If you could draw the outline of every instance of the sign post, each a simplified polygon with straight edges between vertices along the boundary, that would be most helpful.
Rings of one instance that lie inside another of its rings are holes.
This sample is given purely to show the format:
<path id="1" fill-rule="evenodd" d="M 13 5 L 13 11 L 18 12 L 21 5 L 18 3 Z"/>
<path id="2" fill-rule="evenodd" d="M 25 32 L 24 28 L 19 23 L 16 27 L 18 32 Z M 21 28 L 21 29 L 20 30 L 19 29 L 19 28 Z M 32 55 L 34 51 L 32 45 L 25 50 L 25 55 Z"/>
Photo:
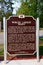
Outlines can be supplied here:
<path id="1" fill-rule="evenodd" d="M 3 22 L 4 34 L 4 61 L 6 64 L 7 54 L 7 46 L 6 48 L 7 44 L 6 38 L 7 40 L 6 35 L 6 19 L 7 18 L 3 17 Z"/>
<path id="2" fill-rule="evenodd" d="M 36 25 L 36 38 L 37 36 L 36 40 L 36 44 L 37 56 L 37 61 L 39 61 L 39 18 L 37 18 Z"/>
<path id="3" fill-rule="evenodd" d="M 20 15 L 19 17 L 14 17 L 14 16 L 12 16 L 9 19 L 7 19 L 7 22 L 5 23 L 5 17 L 3 18 L 3 23 L 4 23 L 4 59 L 6 61 L 6 57 L 8 56 L 6 55 L 8 53 L 9 55 L 11 55 L 11 56 L 15 56 L 15 55 L 34 55 L 37 52 L 37 61 L 39 61 L 39 19 L 37 18 L 37 21 L 32 16 L 24 16 L 24 15 L 22 16 Z M 6 28 L 6 25 L 7 25 L 7 28 Z M 7 37 L 7 40 L 6 40 L 6 37 Z M 6 31 L 6 29 L 8 30 Z M 6 36 L 6 34 L 8 35 Z M 7 23 L 7 24 L 6 24 Z M 7 33 L 6 32 L 7 32 Z"/>

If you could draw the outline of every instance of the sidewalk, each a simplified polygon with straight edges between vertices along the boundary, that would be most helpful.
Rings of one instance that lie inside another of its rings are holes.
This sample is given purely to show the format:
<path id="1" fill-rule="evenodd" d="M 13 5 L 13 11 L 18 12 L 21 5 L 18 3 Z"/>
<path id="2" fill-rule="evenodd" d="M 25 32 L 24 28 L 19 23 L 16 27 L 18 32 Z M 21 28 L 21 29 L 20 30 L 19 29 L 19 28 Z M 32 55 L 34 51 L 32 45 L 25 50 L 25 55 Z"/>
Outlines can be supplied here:
<path id="1" fill-rule="evenodd" d="M 0 62 L 0 65 L 39 65 L 43 65 L 43 59 L 39 60 L 41 61 L 39 62 L 38 63 L 36 59 L 32 60 L 14 60 L 10 61 L 6 64 L 4 62 Z"/>
<path id="2" fill-rule="evenodd" d="M 40 30 L 39 32 L 39 36 L 43 36 L 43 30 Z"/>

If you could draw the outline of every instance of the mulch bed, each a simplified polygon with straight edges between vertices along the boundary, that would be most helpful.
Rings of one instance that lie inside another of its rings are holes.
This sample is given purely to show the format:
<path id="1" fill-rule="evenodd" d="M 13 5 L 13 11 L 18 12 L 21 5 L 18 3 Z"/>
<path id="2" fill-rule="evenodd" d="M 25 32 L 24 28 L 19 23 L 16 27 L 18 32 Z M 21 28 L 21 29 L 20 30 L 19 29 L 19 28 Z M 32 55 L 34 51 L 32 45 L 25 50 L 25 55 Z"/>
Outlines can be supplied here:
<path id="1" fill-rule="evenodd" d="M 0 57 L 0 61 L 3 61 L 4 59 L 4 57 Z"/>
<path id="2" fill-rule="evenodd" d="M 36 56 L 26 57 L 28 58 L 24 57 L 13 57 L 11 56 L 6 59 L 8 60 L 26 60 L 33 59 L 37 59 Z M 42 60 L 43 56 L 40 56 L 40 60 L 41 58 Z"/>
<path id="3" fill-rule="evenodd" d="M 30 56 L 24 57 L 22 56 L 18 57 L 20 56 L 16 57 L 9 56 L 8 58 L 7 56 L 7 60 L 25 60 L 34 59 L 32 60 L 37 59 L 36 56 Z M 0 57 L 0 61 L 3 61 L 5 59 L 2 57 Z M 43 59 L 43 56 L 40 56 L 40 59 Z"/>

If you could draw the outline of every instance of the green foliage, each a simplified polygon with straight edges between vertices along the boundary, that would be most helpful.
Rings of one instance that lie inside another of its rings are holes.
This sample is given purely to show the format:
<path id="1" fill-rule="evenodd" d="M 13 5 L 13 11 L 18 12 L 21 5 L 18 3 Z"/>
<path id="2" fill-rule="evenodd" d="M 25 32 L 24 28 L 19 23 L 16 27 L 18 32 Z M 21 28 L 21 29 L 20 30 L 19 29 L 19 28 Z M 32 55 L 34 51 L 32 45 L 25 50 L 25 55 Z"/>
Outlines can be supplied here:
<path id="1" fill-rule="evenodd" d="M 0 0 L 0 2 L 5 2 L 5 0 Z"/>
<path id="2" fill-rule="evenodd" d="M 43 29 L 43 0 L 41 0 L 40 5 L 40 12 L 39 10 L 40 14 L 39 16 L 40 18 L 40 27 L 42 27 Z"/>
<path id="3" fill-rule="evenodd" d="M 28 16 L 32 16 L 36 18 L 39 17 L 40 19 L 40 27 L 43 27 L 43 0 L 40 0 L 38 3 L 38 0 L 25 0 L 25 2 L 22 0 L 20 1 L 22 2 L 21 5 L 16 14 L 17 15 L 23 14 Z"/>
<path id="4" fill-rule="evenodd" d="M 22 2 L 21 7 L 18 9 L 17 14 L 18 15 L 22 14 L 27 15 L 34 16 L 36 19 L 37 14 L 36 10 L 37 6 L 36 7 L 36 2 L 33 2 L 32 4 L 29 2 Z"/>
<path id="5" fill-rule="evenodd" d="M 40 16 L 40 27 L 42 27 L 43 29 L 43 12 Z"/>
<path id="6" fill-rule="evenodd" d="M 12 5 L 13 3 L 9 0 L 9 2 L 6 1 L 4 0 L 0 0 L 0 2 L 4 8 L 6 6 L 7 9 L 7 12 L 5 12 L 3 8 L 0 9 L 0 20 L 2 22 L 2 29 L 3 29 L 3 17 L 5 16 L 7 18 L 12 15 L 13 8 Z M 11 11 L 9 11 L 9 7 L 11 9 Z M 3 4 L 5 4 L 3 5 Z M 7 5 L 7 6 L 6 5 Z"/>
<path id="7" fill-rule="evenodd" d="M 7 20 L 8 17 L 9 18 L 10 15 L 11 17 L 12 13 L 13 12 L 7 12 L 5 16 Z"/>
<path id="8" fill-rule="evenodd" d="M 28 3 L 22 3 L 21 8 L 17 11 L 17 15 L 22 14 L 28 15 L 27 11 L 28 12 L 29 11 L 28 7 Z"/>
<path id="9" fill-rule="evenodd" d="M 8 16 L 5 14 L 9 14 L 7 15 L 10 16 L 13 10 L 12 4 L 14 4 L 9 0 L 8 2 L 5 0 L 0 0 L 0 2 L 2 5 L 1 10 L 0 8 L 0 13 L 1 17 L 6 16 Z M 5 12 L 3 8 L 5 8 L 6 5 L 7 11 Z M 10 7 L 10 11 L 9 9 Z M 4 5 L 3 6 L 3 4 L 4 4 Z M 0 19 L 1 19 L 1 18 L 0 17 Z"/>

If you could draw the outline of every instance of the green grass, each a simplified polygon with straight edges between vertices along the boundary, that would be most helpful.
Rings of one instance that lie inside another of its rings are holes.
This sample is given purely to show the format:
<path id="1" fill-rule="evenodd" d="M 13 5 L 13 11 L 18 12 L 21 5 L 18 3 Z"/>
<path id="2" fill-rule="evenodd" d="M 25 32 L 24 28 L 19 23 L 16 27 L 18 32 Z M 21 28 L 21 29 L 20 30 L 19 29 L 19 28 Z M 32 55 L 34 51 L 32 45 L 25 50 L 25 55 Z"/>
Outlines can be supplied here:
<path id="1" fill-rule="evenodd" d="M 2 47 L 0 50 L 0 56 L 3 55 L 4 55 L 4 49 Z"/>
<path id="2" fill-rule="evenodd" d="M 0 44 L 0 56 L 4 56 L 4 48 L 3 44 Z"/>
<path id="3" fill-rule="evenodd" d="M 38 38 L 41 40 L 39 41 L 42 41 L 40 44 L 39 48 L 39 52 L 40 56 L 43 56 L 43 42 L 43 37 Z"/>
<path id="4" fill-rule="evenodd" d="M 39 39 L 43 41 L 43 37 L 39 38 Z"/>
<path id="5" fill-rule="evenodd" d="M 43 46 L 43 44 L 38 45 L 41 46 Z"/>
<path id="6" fill-rule="evenodd" d="M 43 56 L 43 46 L 40 46 L 39 48 L 39 52 L 40 56 Z"/>
<path id="7" fill-rule="evenodd" d="M 4 46 L 4 44 L 0 44 L 0 48 L 3 48 Z"/>
<path id="8" fill-rule="evenodd" d="M 40 46 L 43 46 L 43 37 L 41 37 L 39 38 L 41 42 L 40 41 Z"/>

